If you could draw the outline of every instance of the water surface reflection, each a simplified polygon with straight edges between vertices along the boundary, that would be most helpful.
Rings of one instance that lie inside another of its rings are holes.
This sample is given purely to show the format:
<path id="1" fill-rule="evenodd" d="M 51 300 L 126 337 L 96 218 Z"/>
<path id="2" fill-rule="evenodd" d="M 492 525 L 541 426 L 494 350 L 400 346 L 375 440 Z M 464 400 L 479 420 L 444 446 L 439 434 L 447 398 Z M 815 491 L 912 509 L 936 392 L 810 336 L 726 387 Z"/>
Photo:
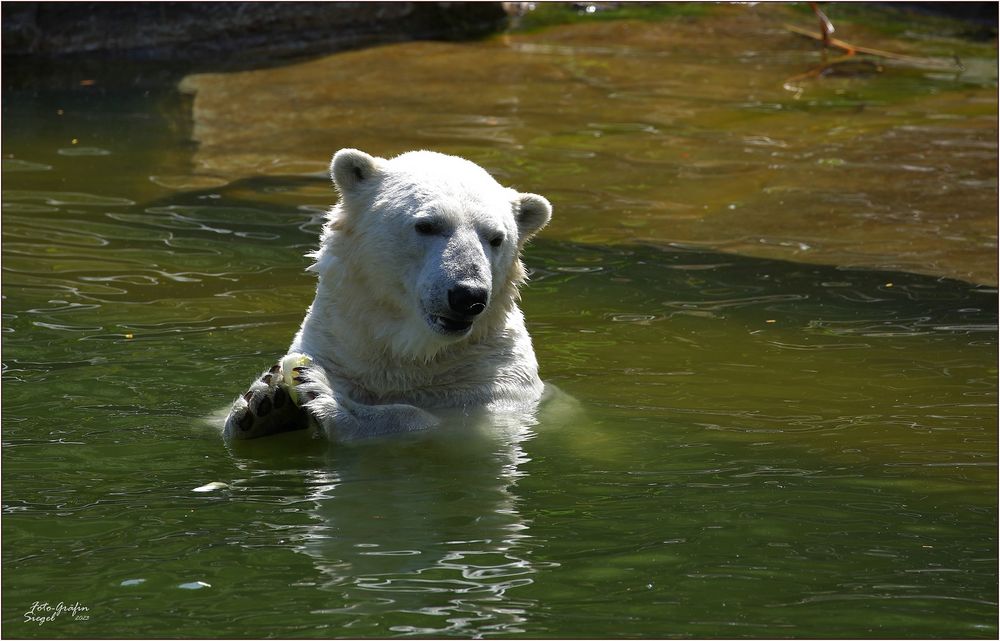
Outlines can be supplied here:
<path id="1" fill-rule="evenodd" d="M 559 564 L 534 559 L 533 553 L 545 545 L 530 534 L 530 523 L 520 514 L 516 485 L 526 475 L 520 467 L 530 459 L 522 446 L 534 436 L 532 421 L 502 425 L 479 422 L 470 426 L 459 421 L 435 433 L 375 442 L 325 447 L 322 467 L 292 472 L 301 475 L 305 494 L 292 504 L 308 516 L 309 524 L 292 529 L 283 540 L 290 548 L 311 558 L 318 575 L 315 587 L 330 594 L 330 606 L 311 611 L 318 621 L 328 621 L 343 629 L 398 635 L 463 635 L 478 638 L 488 634 L 524 632 L 536 600 L 520 596 L 518 589 L 533 584 L 537 574 Z M 291 472 L 273 468 L 274 460 L 262 454 L 252 455 L 253 446 L 234 453 L 237 466 L 249 475 L 244 487 L 266 486 L 273 475 Z M 383 628 L 386 613 L 393 613 L 391 628 Z M 324 447 L 315 441 L 299 447 Z"/>

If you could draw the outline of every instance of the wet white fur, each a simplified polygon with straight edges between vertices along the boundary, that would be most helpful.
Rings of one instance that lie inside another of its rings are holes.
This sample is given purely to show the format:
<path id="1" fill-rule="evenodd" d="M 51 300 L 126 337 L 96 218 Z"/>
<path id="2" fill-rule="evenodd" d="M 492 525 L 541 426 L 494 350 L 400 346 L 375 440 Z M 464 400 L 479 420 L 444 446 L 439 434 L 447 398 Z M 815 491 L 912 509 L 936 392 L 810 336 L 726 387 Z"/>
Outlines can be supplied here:
<path id="1" fill-rule="evenodd" d="M 527 240 L 550 220 L 551 207 L 544 198 L 502 187 L 484 170 L 468 160 L 427 151 L 410 152 L 386 161 L 349 148 L 335 154 L 330 172 L 342 199 L 329 213 L 311 271 L 318 275 L 317 294 L 288 352 L 308 355 L 315 365 L 309 381 L 298 392 L 318 394 L 307 406 L 331 438 L 349 438 L 425 428 L 439 421 L 433 411 L 451 408 L 520 412 L 532 407 L 543 393 L 536 360 L 518 303 L 518 288 L 526 278 L 519 254 Z M 489 303 L 464 336 L 437 333 L 427 318 L 447 312 L 447 289 L 458 283 L 480 287 L 489 292 Z M 419 233 L 415 225 L 422 219 L 440 233 Z"/>

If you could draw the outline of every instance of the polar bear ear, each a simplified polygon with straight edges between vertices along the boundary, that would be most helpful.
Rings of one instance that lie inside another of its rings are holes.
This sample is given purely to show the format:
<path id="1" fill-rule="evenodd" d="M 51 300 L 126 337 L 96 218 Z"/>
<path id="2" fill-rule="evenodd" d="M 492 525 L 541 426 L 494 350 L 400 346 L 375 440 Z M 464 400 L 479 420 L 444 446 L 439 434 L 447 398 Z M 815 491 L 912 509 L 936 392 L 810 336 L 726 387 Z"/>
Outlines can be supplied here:
<path id="1" fill-rule="evenodd" d="M 346 148 L 339 151 L 333 156 L 330 167 L 331 178 L 340 192 L 344 194 L 351 193 L 359 186 L 372 178 L 378 167 L 378 160 L 374 157 L 356 149 Z"/>
<path id="2" fill-rule="evenodd" d="M 550 203 L 543 197 L 535 194 L 520 193 L 514 203 L 515 209 L 515 217 L 518 226 L 521 244 L 536 233 L 550 221 L 552 209 Z"/>

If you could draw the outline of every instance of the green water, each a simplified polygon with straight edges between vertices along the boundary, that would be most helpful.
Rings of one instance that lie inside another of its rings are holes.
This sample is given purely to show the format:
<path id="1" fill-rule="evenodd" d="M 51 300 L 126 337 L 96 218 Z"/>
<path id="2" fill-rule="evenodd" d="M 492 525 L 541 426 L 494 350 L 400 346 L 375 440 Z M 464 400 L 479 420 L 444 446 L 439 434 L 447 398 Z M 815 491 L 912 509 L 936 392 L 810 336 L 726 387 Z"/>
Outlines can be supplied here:
<path id="1" fill-rule="evenodd" d="M 961 78 L 910 67 L 807 86 L 798 99 L 779 84 L 815 52 L 770 54 L 778 87 L 758 89 L 789 110 L 742 96 L 752 52 L 779 46 L 758 36 L 776 26 L 765 16 L 727 8 L 719 20 L 581 25 L 480 43 L 395 45 L 272 70 L 195 77 L 196 96 L 175 91 L 182 74 L 150 65 L 23 67 L 5 75 L 3 111 L 3 625 L 7 638 L 276 637 L 996 638 L 997 630 L 996 78 Z M 580 414 L 541 413 L 538 423 L 502 431 L 453 427 L 411 437 L 336 447 L 289 434 L 227 448 L 207 419 L 286 348 L 313 293 L 303 254 L 315 246 L 322 212 L 334 200 L 327 179 L 309 174 L 342 145 L 388 154 L 422 146 L 469 156 L 517 187 L 550 196 L 556 217 L 526 253 L 533 276 L 522 301 L 545 379 L 579 401 Z M 362 56 L 379 84 L 359 87 L 365 106 L 390 95 L 377 124 L 366 109 L 283 111 L 268 99 Z M 462 70 L 445 65 L 427 94 L 390 81 L 409 52 L 433 50 L 439 58 L 414 58 L 410 72 L 431 77 L 434 64 L 464 59 L 507 69 L 492 94 L 470 90 Z M 635 42 L 661 42 L 665 32 L 724 40 L 716 58 L 702 50 L 650 57 Z M 228 128 L 211 108 L 212 88 L 228 84 L 258 102 Z M 86 607 L 39 623 L 24 620 L 35 602 Z M 870 106 L 848 123 L 837 90 Z M 678 69 L 698 89 L 676 96 L 677 79 L 657 80 Z M 698 69 L 732 83 L 697 85 Z M 570 100 L 544 103 L 582 78 Z M 721 29 L 750 19 L 757 30 Z M 628 101 L 613 102 L 630 77 Z"/>

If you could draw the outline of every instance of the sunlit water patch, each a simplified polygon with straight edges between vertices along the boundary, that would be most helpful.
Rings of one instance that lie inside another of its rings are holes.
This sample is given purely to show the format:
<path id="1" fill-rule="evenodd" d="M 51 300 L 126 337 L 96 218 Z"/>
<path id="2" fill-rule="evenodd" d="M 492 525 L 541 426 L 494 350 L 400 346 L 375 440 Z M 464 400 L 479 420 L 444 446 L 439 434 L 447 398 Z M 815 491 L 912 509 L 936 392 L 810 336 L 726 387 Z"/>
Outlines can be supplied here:
<path id="1" fill-rule="evenodd" d="M 994 59 L 995 49 L 962 49 L 957 41 L 929 37 L 902 41 L 869 33 L 866 22 L 840 24 L 839 37 L 911 55 L 910 62 L 882 59 L 883 72 L 797 81 L 790 91 L 787 80 L 821 64 L 814 45 L 785 28 L 802 17 L 786 5 L 764 4 L 757 7 L 716 7 L 710 20 L 619 21 L 572 25 L 469 44 L 410 42 L 324 57 L 292 65 L 240 73 L 191 74 L 180 83 L 191 99 L 197 174 L 231 179 L 249 175 L 322 172 L 331 139 L 381 155 L 412 148 L 431 148 L 464 155 L 560 203 L 573 204 L 573 215 L 554 218 L 549 237 L 582 242 L 679 241 L 743 255 L 866 268 L 911 271 L 996 285 L 997 107 L 995 71 L 979 75 L 975 62 Z M 289 92 L 295 95 L 298 109 L 287 109 Z M 254 95 L 254 109 L 245 109 L 245 95 Z M 955 66 L 958 53 L 970 66 Z"/>

